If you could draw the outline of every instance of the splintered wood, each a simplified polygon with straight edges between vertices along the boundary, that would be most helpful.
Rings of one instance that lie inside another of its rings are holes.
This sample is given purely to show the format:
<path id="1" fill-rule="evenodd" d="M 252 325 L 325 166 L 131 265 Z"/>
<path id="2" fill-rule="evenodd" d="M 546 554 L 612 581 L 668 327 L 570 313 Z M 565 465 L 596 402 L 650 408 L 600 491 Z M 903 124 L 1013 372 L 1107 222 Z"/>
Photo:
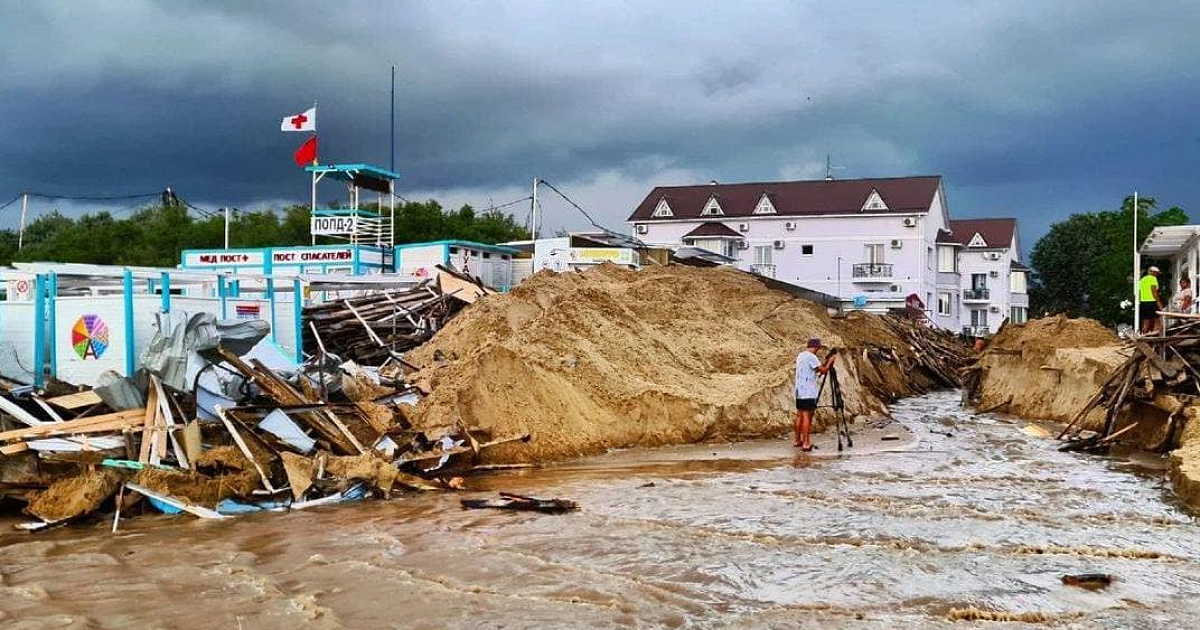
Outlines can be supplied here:
<path id="1" fill-rule="evenodd" d="M 306 323 L 304 330 L 306 348 L 314 348 L 367 365 L 378 365 L 394 355 L 411 349 L 425 342 L 466 304 L 472 303 L 480 297 L 494 292 L 473 279 L 440 266 L 438 276 L 411 289 L 402 291 L 391 290 L 326 302 L 305 308 L 303 314 Z"/>
<path id="2" fill-rule="evenodd" d="M 1138 337 L 1125 342 L 1130 357 L 1109 374 L 1105 381 L 1057 437 L 1069 441 L 1061 449 L 1091 452 L 1103 452 L 1120 438 L 1138 427 L 1139 406 L 1156 408 L 1167 414 L 1167 425 L 1163 438 L 1154 450 L 1165 452 L 1175 448 L 1184 411 L 1200 402 L 1200 320 L 1182 318 L 1177 324 L 1169 327 L 1164 335 Z M 1083 421 L 1097 409 L 1104 410 L 1104 420 L 1099 431 L 1084 436 Z"/>

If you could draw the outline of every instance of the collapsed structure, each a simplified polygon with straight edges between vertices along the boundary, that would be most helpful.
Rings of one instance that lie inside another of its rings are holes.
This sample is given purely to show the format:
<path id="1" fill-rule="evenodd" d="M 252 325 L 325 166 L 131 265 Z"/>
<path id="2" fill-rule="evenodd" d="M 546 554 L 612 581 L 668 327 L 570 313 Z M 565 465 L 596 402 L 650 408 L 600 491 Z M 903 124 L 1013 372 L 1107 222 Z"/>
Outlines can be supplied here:
<path id="1" fill-rule="evenodd" d="M 137 378 L 108 380 L 96 390 L 40 392 L 26 388 L 2 401 L 10 429 L 0 434 L 0 492 L 25 504 L 33 530 L 66 522 L 99 509 L 130 510 L 133 497 L 144 496 L 155 509 L 213 517 L 259 510 L 294 509 L 367 496 L 391 497 L 398 489 L 461 488 L 463 475 L 476 470 L 544 462 L 626 446 L 644 446 L 781 434 L 789 428 L 792 408 L 791 367 L 796 351 L 813 335 L 842 350 L 841 385 L 848 411 L 856 415 L 883 414 L 893 398 L 955 384 L 967 350 L 952 337 L 912 322 L 858 313 L 835 319 L 825 309 L 768 287 L 759 277 L 726 268 L 658 267 L 637 272 L 604 264 L 586 273 L 540 273 L 509 294 L 495 294 L 458 276 L 405 293 L 389 292 L 333 302 L 310 310 L 304 324 L 317 350 L 302 364 L 290 364 L 248 339 L 222 338 L 220 326 L 187 321 L 150 347 L 171 350 L 145 357 Z M 350 354 L 377 362 L 363 365 L 343 360 Z"/>

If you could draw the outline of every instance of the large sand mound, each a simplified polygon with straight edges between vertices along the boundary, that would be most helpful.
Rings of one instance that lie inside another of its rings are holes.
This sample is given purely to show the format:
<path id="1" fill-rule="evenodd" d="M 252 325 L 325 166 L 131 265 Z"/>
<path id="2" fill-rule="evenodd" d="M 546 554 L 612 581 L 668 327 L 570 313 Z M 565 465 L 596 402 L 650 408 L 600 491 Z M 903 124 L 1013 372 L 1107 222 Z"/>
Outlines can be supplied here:
<path id="1" fill-rule="evenodd" d="M 1111 331 L 1094 320 L 1055 316 L 1030 321 L 1024 324 L 1006 326 L 994 337 L 978 362 L 982 373 L 975 394 L 979 408 L 1003 407 L 1006 412 L 1030 418 L 1068 422 L 1082 409 L 1111 372 L 1125 359 L 1119 338 Z M 1085 426 L 1101 422 L 1103 413 L 1093 413 L 1085 421 Z"/>
<path id="2" fill-rule="evenodd" d="M 777 435 L 788 430 L 792 413 L 792 371 L 795 355 L 809 336 L 820 336 L 827 345 L 847 349 L 838 365 L 847 408 L 855 414 L 885 413 L 885 401 L 933 387 L 930 375 L 913 367 L 914 355 L 877 317 L 858 315 L 834 321 L 821 306 L 769 289 L 751 275 L 731 270 L 670 266 L 635 271 L 604 265 L 585 273 L 538 273 L 510 293 L 484 298 L 458 316 L 431 340 L 407 358 L 424 369 L 415 377 L 432 391 L 409 416 L 415 426 L 430 427 L 462 421 L 499 435 L 530 431 L 536 437 L 531 443 L 497 447 L 486 454 L 493 461 L 541 461 L 590 454 L 617 447 L 682 443 L 743 436 Z"/>

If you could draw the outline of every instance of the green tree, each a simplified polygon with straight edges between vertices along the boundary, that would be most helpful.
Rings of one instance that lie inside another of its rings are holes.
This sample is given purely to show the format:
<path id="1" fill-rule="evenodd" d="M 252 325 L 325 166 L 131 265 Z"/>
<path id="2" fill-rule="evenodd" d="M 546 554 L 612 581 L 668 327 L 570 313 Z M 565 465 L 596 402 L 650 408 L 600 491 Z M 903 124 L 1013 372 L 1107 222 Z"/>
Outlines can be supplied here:
<path id="1" fill-rule="evenodd" d="M 179 263 L 181 251 L 185 249 L 218 248 L 224 244 L 225 227 L 223 214 L 200 217 L 190 215 L 184 206 L 154 206 L 143 207 L 122 220 L 105 211 L 73 219 L 56 212 L 39 217 L 26 227 L 23 249 L 17 250 L 17 234 L 11 230 L 0 230 L 0 265 L 15 261 L 85 262 L 99 264 L 173 267 Z M 398 243 L 459 239 L 493 243 L 528 238 L 528 234 L 512 216 L 497 212 L 479 214 L 468 205 L 448 214 L 437 201 L 429 200 L 424 202 L 408 202 L 396 208 L 395 238 Z M 307 205 L 293 205 L 278 211 L 263 210 L 235 213 L 229 229 L 231 247 L 295 246 L 310 243 L 309 223 L 310 213 Z"/>
<path id="2" fill-rule="evenodd" d="M 1087 316 L 1109 325 L 1130 321 L 1131 311 L 1120 307 L 1122 302 L 1132 297 L 1132 283 L 1131 256 L 1134 245 L 1133 226 L 1133 198 L 1127 196 L 1120 210 L 1076 214 L 1061 222 L 1052 225 L 1050 231 L 1035 244 L 1030 258 L 1034 272 L 1030 291 L 1031 311 L 1037 315 L 1060 313 L 1072 316 Z M 1187 213 L 1176 206 L 1156 213 L 1157 202 L 1152 198 L 1140 198 L 1138 204 L 1138 226 L 1137 243 L 1139 247 L 1154 228 L 1189 223 Z M 1143 260 L 1144 267 L 1154 262 Z"/>

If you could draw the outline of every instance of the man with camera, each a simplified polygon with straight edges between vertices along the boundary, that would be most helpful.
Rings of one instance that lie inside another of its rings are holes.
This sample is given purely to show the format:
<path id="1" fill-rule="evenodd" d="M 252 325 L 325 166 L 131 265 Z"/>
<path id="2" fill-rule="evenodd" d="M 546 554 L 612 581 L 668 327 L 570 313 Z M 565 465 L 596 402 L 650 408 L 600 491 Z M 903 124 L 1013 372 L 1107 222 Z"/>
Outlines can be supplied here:
<path id="1" fill-rule="evenodd" d="M 815 353 L 821 348 L 821 339 L 813 338 L 808 340 L 805 350 L 799 353 L 796 359 L 795 394 L 796 404 L 796 414 L 794 424 L 794 447 L 799 447 L 805 452 L 811 452 L 814 447 L 811 442 L 810 433 L 819 394 L 818 375 L 824 375 L 832 368 L 837 355 L 837 349 L 830 349 L 823 362 Z"/>

